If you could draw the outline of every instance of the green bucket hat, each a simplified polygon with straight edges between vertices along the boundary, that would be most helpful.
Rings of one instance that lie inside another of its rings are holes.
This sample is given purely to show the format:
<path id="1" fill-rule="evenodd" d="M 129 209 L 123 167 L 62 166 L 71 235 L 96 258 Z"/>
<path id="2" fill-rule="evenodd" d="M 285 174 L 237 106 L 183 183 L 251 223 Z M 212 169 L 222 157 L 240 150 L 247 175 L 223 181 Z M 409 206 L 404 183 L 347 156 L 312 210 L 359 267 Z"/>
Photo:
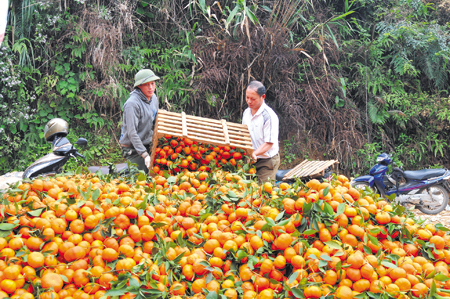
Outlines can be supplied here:
<path id="1" fill-rule="evenodd" d="M 140 70 L 135 76 L 135 82 L 134 87 L 136 87 L 145 83 L 157 80 L 161 79 L 160 78 L 154 74 L 154 72 L 149 69 L 142 69 L 144 70 Z"/>

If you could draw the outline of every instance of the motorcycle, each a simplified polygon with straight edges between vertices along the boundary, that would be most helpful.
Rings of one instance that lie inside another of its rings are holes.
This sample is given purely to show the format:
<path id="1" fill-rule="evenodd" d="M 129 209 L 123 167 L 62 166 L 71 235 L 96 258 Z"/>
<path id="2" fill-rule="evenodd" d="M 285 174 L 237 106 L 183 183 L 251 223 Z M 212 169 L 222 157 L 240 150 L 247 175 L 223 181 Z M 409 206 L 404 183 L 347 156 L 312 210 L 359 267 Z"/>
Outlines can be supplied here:
<path id="1" fill-rule="evenodd" d="M 37 160 L 28 167 L 24 172 L 21 179 L 31 179 L 40 176 L 52 176 L 62 172 L 62 168 L 70 158 L 74 158 L 77 162 L 77 157 L 85 159 L 83 155 L 79 153 L 77 149 L 72 145 L 66 137 L 58 136 L 52 141 L 52 153 L 46 155 Z M 128 175 L 128 163 L 121 163 L 116 165 L 102 166 L 92 166 L 88 167 L 89 173 L 95 173 L 100 172 L 105 175 L 113 173 L 117 173 L 121 175 Z M 79 138 L 75 143 L 76 145 L 83 146 L 87 146 L 87 140 L 84 138 Z"/>
<path id="2" fill-rule="evenodd" d="M 30 179 L 34 178 L 38 176 L 51 176 L 62 172 L 62 168 L 65 164 L 70 158 L 75 158 L 77 161 L 77 157 L 85 159 L 85 157 L 81 154 L 78 151 L 70 142 L 65 136 L 56 136 L 52 142 L 52 152 L 44 156 L 37 160 L 28 167 L 24 172 L 21 179 Z M 83 138 L 79 138 L 75 143 L 77 145 L 83 146 L 87 145 L 87 140 Z"/>
<path id="3" fill-rule="evenodd" d="M 446 169 L 426 169 L 411 171 L 403 170 L 398 167 L 394 167 L 391 173 L 387 173 L 389 169 L 389 165 L 393 163 L 391 156 L 385 153 L 381 153 L 377 158 L 377 164 L 372 167 L 368 175 L 361 176 L 351 181 L 351 186 L 355 188 L 364 189 L 368 187 L 382 196 L 387 199 L 393 194 L 396 194 L 395 201 L 404 206 L 416 208 L 426 214 L 437 214 L 444 210 L 447 206 L 449 201 L 449 188 L 448 181 L 450 178 L 450 171 Z"/>

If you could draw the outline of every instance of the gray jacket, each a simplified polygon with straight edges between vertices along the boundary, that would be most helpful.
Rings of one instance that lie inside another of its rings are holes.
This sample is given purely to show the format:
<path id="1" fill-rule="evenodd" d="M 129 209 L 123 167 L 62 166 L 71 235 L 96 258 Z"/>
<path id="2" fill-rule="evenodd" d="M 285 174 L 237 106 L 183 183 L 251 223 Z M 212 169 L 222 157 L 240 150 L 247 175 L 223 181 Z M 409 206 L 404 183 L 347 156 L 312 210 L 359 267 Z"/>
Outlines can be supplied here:
<path id="1" fill-rule="evenodd" d="M 121 135 L 119 142 L 121 144 L 134 148 L 138 154 L 144 158 L 149 155 L 144 145 L 147 145 L 151 143 L 153 135 L 153 123 L 156 117 L 159 107 L 158 99 L 154 93 L 149 101 L 140 89 L 136 88 L 130 93 L 130 97 L 123 106 L 123 121 Z"/>

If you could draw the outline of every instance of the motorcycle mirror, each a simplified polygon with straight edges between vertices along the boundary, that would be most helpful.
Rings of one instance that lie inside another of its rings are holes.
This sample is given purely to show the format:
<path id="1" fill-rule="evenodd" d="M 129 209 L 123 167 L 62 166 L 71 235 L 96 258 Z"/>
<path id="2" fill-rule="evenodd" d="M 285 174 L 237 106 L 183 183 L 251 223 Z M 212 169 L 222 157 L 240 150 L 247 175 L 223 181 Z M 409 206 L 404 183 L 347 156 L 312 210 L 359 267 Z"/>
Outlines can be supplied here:
<path id="1" fill-rule="evenodd" d="M 87 141 L 85 138 L 80 138 L 74 143 L 81 146 L 86 146 L 88 142 Z"/>

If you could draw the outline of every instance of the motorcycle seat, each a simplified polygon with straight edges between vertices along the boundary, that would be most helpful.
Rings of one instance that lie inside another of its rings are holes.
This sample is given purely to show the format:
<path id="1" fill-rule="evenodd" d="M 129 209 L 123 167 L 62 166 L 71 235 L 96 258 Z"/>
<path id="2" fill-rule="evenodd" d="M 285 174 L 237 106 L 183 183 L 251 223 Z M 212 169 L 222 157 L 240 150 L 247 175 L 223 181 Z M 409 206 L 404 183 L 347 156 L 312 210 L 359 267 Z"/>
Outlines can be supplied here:
<path id="1" fill-rule="evenodd" d="M 444 175 L 446 173 L 446 169 L 422 169 L 424 170 L 408 171 L 404 171 L 404 174 L 406 178 L 414 180 L 424 180 Z"/>
<path id="2" fill-rule="evenodd" d="M 293 169 L 289 169 L 285 170 L 278 170 L 276 174 L 276 181 L 280 181 L 283 180 L 284 177 L 288 172 L 292 170 Z"/>

